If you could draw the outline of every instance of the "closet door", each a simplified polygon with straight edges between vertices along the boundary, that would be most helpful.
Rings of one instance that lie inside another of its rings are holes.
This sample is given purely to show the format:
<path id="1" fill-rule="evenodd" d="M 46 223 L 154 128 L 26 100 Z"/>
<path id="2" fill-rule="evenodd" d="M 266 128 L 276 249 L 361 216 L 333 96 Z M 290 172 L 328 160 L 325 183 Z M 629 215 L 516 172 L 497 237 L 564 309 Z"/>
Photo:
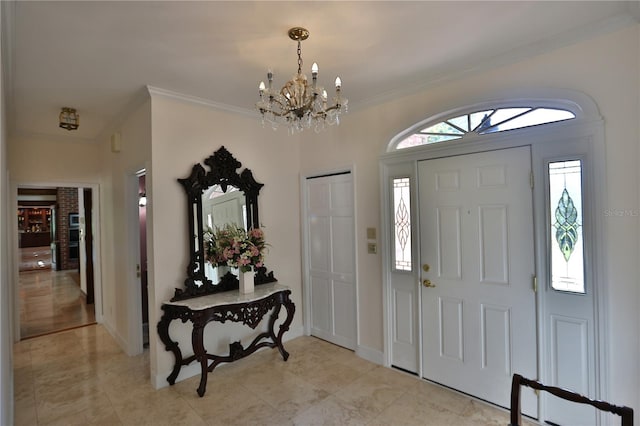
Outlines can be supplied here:
<path id="1" fill-rule="evenodd" d="M 356 307 L 354 223 L 353 183 L 351 173 L 347 172 L 328 176 L 306 178 L 305 204 L 306 216 L 307 290 L 310 296 L 310 329 L 312 335 L 350 349 L 356 349 Z"/>

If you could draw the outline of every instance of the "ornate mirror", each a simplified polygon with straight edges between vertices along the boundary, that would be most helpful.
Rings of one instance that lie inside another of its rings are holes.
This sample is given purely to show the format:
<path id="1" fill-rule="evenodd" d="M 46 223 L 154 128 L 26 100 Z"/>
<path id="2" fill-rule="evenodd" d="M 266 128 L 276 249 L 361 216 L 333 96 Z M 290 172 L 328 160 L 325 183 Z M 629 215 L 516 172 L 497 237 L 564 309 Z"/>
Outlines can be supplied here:
<path id="1" fill-rule="evenodd" d="M 187 277 L 184 282 L 185 289 L 176 289 L 172 301 L 180 300 L 239 288 L 238 278 L 229 268 L 213 267 L 205 259 L 205 230 L 223 224 L 231 223 L 250 229 L 259 227 L 258 196 L 263 184 L 256 181 L 253 177 L 251 170 L 246 168 L 240 172 L 236 171 L 243 165 L 223 146 L 203 161 L 209 168 L 209 172 L 199 163 L 194 165 L 189 177 L 177 180 L 185 189 L 187 197 L 189 261 L 187 268 Z M 268 272 L 264 266 L 256 270 L 255 284 L 258 285 L 276 281 L 272 272 Z"/>

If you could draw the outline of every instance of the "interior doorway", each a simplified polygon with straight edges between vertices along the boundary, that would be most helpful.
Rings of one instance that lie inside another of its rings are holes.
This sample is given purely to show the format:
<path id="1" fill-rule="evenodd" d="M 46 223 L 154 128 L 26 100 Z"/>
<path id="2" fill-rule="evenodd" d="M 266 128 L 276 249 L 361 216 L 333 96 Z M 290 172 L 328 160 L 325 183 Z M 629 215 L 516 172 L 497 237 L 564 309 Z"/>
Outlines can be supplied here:
<path id="1" fill-rule="evenodd" d="M 140 259 L 137 265 L 137 275 L 140 279 L 141 297 L 141 310 L 143 334 L 143 347 L 147 348 L 149 344 L 148 284 L 147 258 L 146 229 L 147 208 L 146 181 L 145 170 L 138 173 L 138 214 Z"/>
<path id="2" fill-rule="evenodd" d="M 94 220 L 92 187 L 42 186 L 36 187 L 17 187 L 17 258 L 17 300 L 19 307 L 19 331 L 21 339 L 33 337 L 96 323 L 94 280 Z"/>

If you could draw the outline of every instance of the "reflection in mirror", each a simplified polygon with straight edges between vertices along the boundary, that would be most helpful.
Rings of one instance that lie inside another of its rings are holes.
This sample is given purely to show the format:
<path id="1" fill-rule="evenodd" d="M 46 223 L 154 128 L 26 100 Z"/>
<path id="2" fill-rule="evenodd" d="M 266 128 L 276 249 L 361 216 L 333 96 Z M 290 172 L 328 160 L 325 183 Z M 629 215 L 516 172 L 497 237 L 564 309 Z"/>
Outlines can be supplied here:
<path id="1" fill-rule="evenodd" d="M 222 189 L 220 185 L 214 185 L 205 191 L 202 197 L 203 211 L 203 217 L 205 230 L 214 230 L 218 228 L 222 228 L 226 225 L 231 224 L 245 228 L 246 221 L 246 201 L 243 193 L 236 187 L 228 187 L 226 193 Z M 205 266 L 205 276 L 214 282 L 220 281 L 224 275 L 233 270 L 225 266 L 219 267 L 214 266 L 210 263 L 206 261 Z M 237 271 L 233 273 L 237 275 Z"/>
<path id="2" fill-rule="evenodd" d="M 185 299 L 228 290 L 238 289 L 238 278 L 225 267 L 214 268 L 205 260 L 204 232 L 210 228 L 222 227 L 226 224 L 235 224 L 248 229 L 260 227 L 258 208 L 258 196 L 263 184 L 257 182 L 253 177 L 251 170 L 246 168 L 238 173 L 241 164 L 222 146 L 203 162 L 210 168 L 209 172 L 199 163 L 193 166 L 189 177 L 178 180 L 185 190 L 187 196 L 189 249 L 189 263 L 187 267 L 187 277 L 184 282 L 185 289 L 176 289 L 172 301 Z M 255 277 L 255 286 L 276 281 L 272 272 L 263 266 L 257 269 Z"/>
<path id="3" fill-rule="evenodd" d="M 244 228 L 246 223 L 246 203 L 244 195 L 235 187 L 228 187 L 226 193 L 222 189 L 219 185 L 214 185 L 204 192 L 202 199 L 205 226 L 213 229 L 216 227 L 222 227 L 227 224 L 234 224 Z"/>

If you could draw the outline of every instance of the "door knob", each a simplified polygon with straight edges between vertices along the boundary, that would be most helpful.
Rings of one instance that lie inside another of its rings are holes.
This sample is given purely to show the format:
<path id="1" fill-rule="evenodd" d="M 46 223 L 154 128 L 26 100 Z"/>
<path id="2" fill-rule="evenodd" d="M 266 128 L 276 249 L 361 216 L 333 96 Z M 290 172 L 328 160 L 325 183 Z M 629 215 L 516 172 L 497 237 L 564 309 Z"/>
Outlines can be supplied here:
<path id="1" fill-rule="evenodd" d="M 432 283 L 429 279 L 425 279 L 424 281 L 423 279 L 423 286 L 426 287 L 431 288 L 436 287 L 436 285 Z"/>

